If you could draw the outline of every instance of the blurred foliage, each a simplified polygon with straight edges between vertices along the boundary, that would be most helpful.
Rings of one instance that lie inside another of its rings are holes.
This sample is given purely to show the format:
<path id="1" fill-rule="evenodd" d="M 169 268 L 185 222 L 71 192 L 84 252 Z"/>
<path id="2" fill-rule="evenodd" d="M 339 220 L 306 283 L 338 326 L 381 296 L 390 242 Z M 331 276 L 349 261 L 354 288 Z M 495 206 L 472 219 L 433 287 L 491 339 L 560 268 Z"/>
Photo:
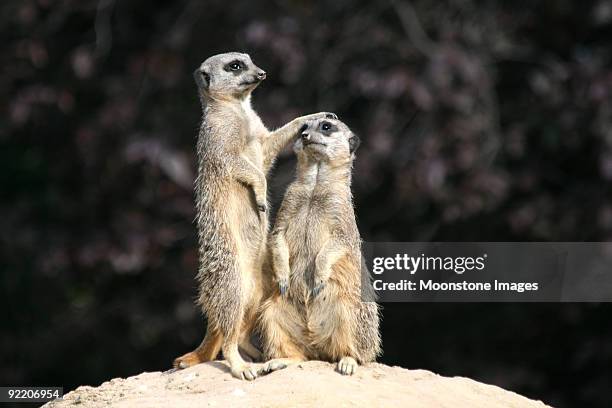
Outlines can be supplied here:
<path id="1" fill-rule="evenodd" d="M 256 92 L 253 104 L 271 128 L 305 113 L 328 109 L 337 113 L 364 139 L 355 168 L 354 189 L 359 224 L 365 240 L 394 241 L 454 240 L 461 241 L 580 241 L 612 239 L 612 47 L 612 1 L 497 2 L 465 0 L 435 2 L 398 0 L 377 2 L 344 0 L 268 2 L 101 0 L 5 0 L 0 6 L 1 57 L 0 180 L 2 193 L 0 227 L 0 287 L 4 314 L 0 344 L 4 356 L 0 371 L 1 384 L 74 386 L 155 369 L 166 369 L 173 358 L 197 345 L 205 327 L 193 303 L 197 263 L 192 184 L 195 168 L 194 144 L 201 111 L 190 72 L 207 56 L 230 50 L 246 50 L 270 77 Z M 604 406 L 611 381 L 612 335 L 609 305 L 514 305 L 393 305 L 385 307 L 383 333 L 385 363 L 477 378 L 559 406 Z M 294 162 L 288 149 L 280 160 L 270 185 L 272 201 L 277 204 L 293 171 Z"/>

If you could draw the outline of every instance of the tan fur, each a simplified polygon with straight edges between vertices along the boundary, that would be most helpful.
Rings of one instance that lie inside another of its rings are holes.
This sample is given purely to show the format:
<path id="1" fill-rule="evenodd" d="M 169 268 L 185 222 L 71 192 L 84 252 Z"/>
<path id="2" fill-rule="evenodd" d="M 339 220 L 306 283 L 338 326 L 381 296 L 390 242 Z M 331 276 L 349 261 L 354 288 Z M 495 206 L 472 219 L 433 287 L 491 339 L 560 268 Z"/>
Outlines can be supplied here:
<path id="1" fill-rule="evenodd" d="M 266 372 L 281 368 L 292 362 L 310 359 L 317 359 L 338 362 L 338 370 L 344 374 L 354 374 L 357 363 L 373 361 L 380 351 L 379 318 L 376 302 L 362 302 L 361 241 L 355 220 L 350 187 L 353 156 L 350 146 L 359 139 L 341 122 L 336 120 L 317 120 L 308 122 L 308 127 L 294 146 L 298 160 L 297 178 L 288 188 L 269 239 L 271 264 L 279 287 L 262 305 L 260 328 L 263 336 L 265 357 L 272 359 L 261 371 Z M 324 131 L 324 126 L 330 127 L 330 131 Z"/>
<path id="2" fill-rule="evenodd" d="M 199 303 L 208 319 L 207 334 L 199 348 L 174 360 L 175 367 L 183 368 L 216 358 L 220 348 L 230 365 L 232 374 L 238 378 L 253 380 L 257 375 L 256 371 L 244 361 L 238 350 L 238 345 L 255 360 L 259 353 L 248 341 L 263 295 L 263 277 L 262 266 L 266 256 L 266 238 L 268 231 L 266 175 L 280 150 L 296 135 L 307 119 L 336 116 L 326 112 L 298 118 L 275 131 L 269 132 L 251 106 L 249 95 L 265 75 L 246 54 L 228 53 L 214 56 L 206 60 L 195 73 L 204 110 L 197 146 L 199 163 L 196 184 L 197 221 L 199 237 L 200 266 L 198 276 L 200 287 Z M 241 69 L 233 70 L 231 65 L 240 65 Z"/>

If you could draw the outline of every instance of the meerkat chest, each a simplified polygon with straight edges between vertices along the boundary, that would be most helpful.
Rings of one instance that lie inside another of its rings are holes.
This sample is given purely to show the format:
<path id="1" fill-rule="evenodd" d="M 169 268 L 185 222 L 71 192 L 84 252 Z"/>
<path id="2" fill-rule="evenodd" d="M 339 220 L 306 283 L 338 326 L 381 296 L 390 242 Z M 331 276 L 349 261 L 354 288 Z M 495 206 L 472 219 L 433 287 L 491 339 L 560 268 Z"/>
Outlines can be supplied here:
<path id="1" fill-rule="evenodd" d="M 263 150 L 261 144 L 256 140 L 249 140 L 246 144 L 243 150 L 243 155 L 247 157 L 255 166 L 261 170 L 263 167 Z"/>
<path id="2" fill-rule="evenodd" d="M 248 106 L 242 109 L 243 122 L 244 146 L 243 153 L 259 168 L 263 168 L 263 154 L 262 141 L 265 131 L 263 124 L 255 112 Z"/>
<path id="3" fill-rule="evenodd" d="M 298 258 L 308 259 L 318 252 L 323 244 L 328 240 L 332 229 L 333 217 L 330 217 L 330 213 L 326 207 L 324 198 L 313 194 L 312 196 L 296 197 L 296 206 L 294 210 L 286 232 L 291 252 Z"/>

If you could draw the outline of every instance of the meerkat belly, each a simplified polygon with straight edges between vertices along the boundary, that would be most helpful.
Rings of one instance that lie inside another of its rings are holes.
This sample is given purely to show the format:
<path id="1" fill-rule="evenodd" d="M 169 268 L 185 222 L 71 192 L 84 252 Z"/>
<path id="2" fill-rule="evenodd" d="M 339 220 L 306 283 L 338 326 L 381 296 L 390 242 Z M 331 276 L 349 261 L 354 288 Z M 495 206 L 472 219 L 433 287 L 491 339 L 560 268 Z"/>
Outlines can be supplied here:
<path id="1" fill-rule="evenodd" d="M 329 237 L 328 224 L 320 212 L 312 210 L 311 205 L 305 205 L 296 212 L 292 222 L 289 223 L 286 234 L 289 249 L 292 283 L 301 286 L 306 292 L 312 282 L 315 268 L 315 261 L 317 255 Z"/>
<path id="2" fill-rule="evenodd" d="M 260 252 L 263 250 L 262 245 L 265 241 L 266 233 L 266 228 L 262 223 L 262 219 L 265 215 L 260 213 L 252 203 L 253 202 L 252 193 L 248 187 L 236 182 L 232 187 L 232 194 L 228 197 L 228 201 L 222 204 L 225 206 L 231 226 L 232 233 L 235 238 L 239 253 L 245 255 L 246 259 L 253 259 L 254 256 L 260 257 Z"/>
<path id="3" fill-rule="evenodd" d="M 236 245 L 236 260 L 240 266 L 241 280 L 241 286 L 246 308 L 250 309 L 253 304 L 257 304 L 263 291 L 261 279 L 262 267 L 265 256 L 265 241 L 267 230 L 261 220 L 266 215 L 260 212 L 251 204 L 253 200 L 250 187 L 235 182 L 231 187 L 231 192 L 226 202 L 222 203 L 225 209 L 230 230 Z"/>

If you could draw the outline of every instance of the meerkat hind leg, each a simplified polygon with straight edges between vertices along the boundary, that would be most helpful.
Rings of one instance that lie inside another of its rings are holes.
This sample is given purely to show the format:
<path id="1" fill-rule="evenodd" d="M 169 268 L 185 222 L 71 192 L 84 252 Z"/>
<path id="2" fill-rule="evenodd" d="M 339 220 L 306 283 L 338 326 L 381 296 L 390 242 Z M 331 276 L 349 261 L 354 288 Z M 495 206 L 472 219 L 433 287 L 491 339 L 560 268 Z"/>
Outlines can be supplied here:
<path id="1" fill-rule="evenodd" d="M 307 360 L 306 351 L 306 346 L 298 335 L 296 338 L 293 334 L 303 333 L 304 327 L 301 318 L 295 308 L 281 298 L 277 297 L 276 299 L 267 301 L 263 306 L 260 318 L 260 325 L 263 333 L 264 349 L 267 358 L 272 359 L 265 363 L 259 373 L 265 374 L 285 368 L 289 365 Z"/>
<path id="2" fill-rule="evenodd" d="M 230 367 L 230 370 L 233 376 L 237 378 L 250 381 L 257 378 L 257 371 L 254 366 L 245 362 L 238 350 L 238 333 L 232 333 L 232 335 L 225 338 L 222 348 L 222 352 Z"/>
<path id="3" fill-rule="evenodd" d="M 209 327 L 202 342 L 195 350 L 185 354 L 175 359 L 172 367 L 182 369 L 187 368 L 203 362 L 211 361 L 215 359 L 219 353 L 221 348 L 222 338 L 219 332 Z"/>

